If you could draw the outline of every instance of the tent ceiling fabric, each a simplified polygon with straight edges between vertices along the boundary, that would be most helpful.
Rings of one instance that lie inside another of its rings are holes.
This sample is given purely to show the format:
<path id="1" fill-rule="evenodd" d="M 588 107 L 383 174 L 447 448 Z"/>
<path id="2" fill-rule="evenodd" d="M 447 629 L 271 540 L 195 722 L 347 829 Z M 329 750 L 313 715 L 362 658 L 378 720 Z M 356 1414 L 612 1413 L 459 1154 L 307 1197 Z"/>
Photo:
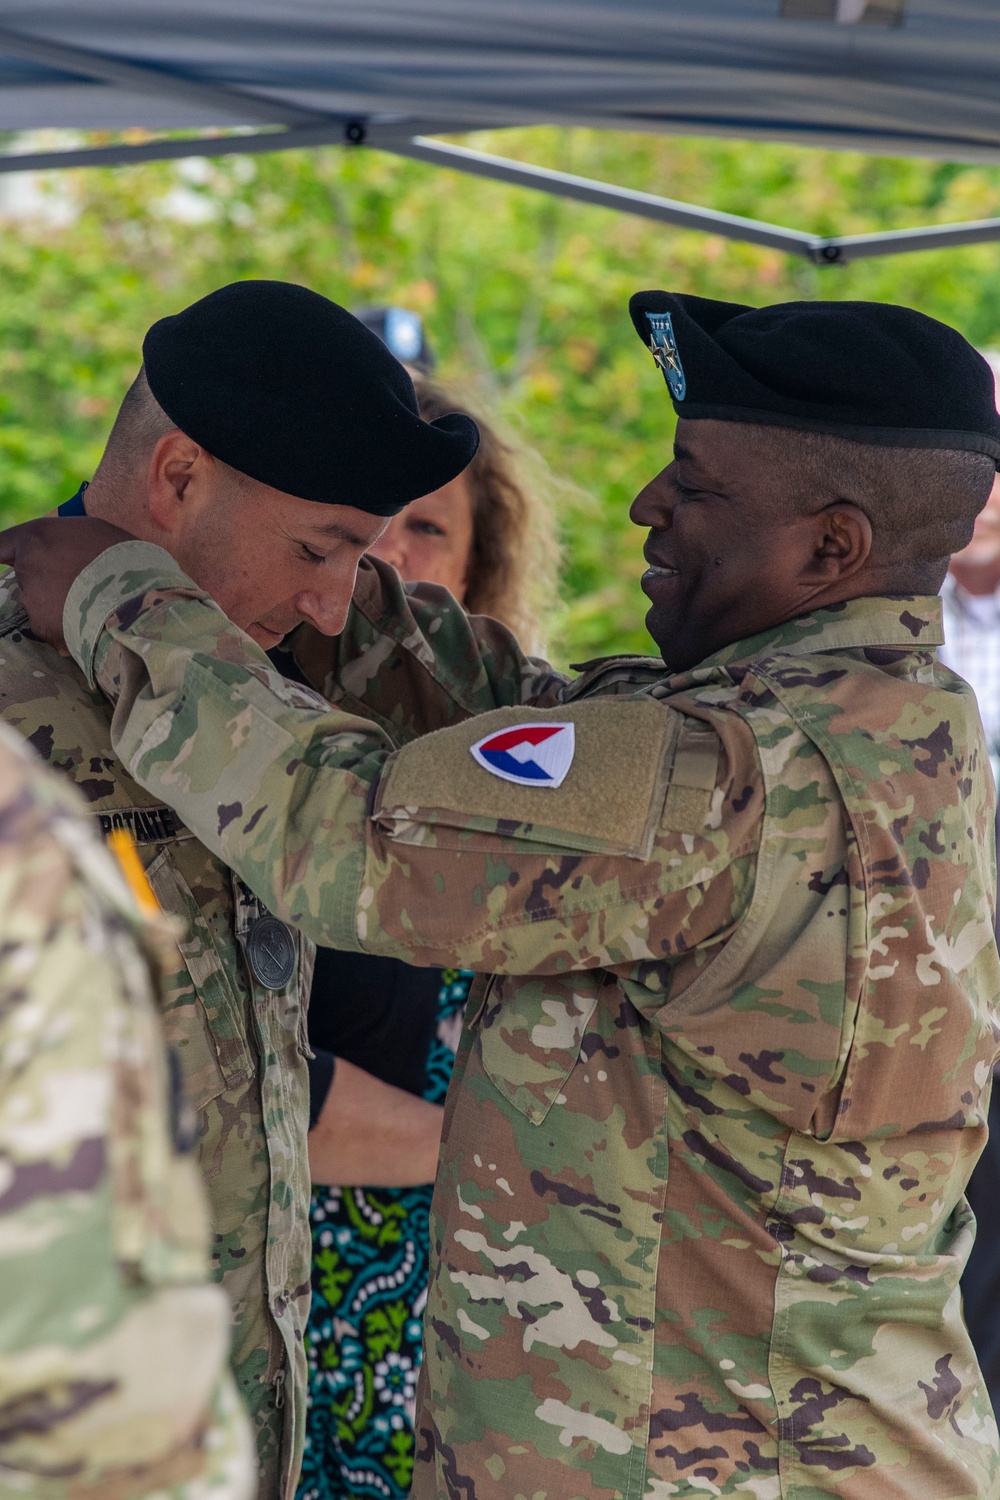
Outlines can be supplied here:
<path id="1" fill-rule="evenodd" d="M 669 133 L 713 134 L 963 161 L 1000 162 L 1000 7 L 995 0 L 492 0 L 199 0 L 34 0 L 16 5 L 0 0 L 0 131 L 57 127 L 83 130 L 252 128 L 258 133 L 236 140 L 174 141 L 16 157 L 0 155 L 0 170 L 363 141 L 419 159 L 806 255 L 819 262 L 1000 237 L 1000 219 L 931 230 L 827 240 L 444 145 L 426 135 L 536 123 Z"/>
<path id="2" fill-rule="evenodd" d="M 1000 160 L 1000 9 L 994 0 L 656 0 L 394 0 L 183 0 L 34 0 L 16 5 L 0 1 L 0 28 L 144 64 L 193 81 L 219 84 L 311 112 L 458 122 L 461 127 L 539 122 L 589 125 L 611 129 L 711 133 L 974 160 Z M 257 123 L 212 103 L 147 96 L 83 79 L 51 66 L 0 55 L 0 128 L 73 127 L 84 129 L 157 128 Z M 876 24 L 901 13 L 902 25 Z"/>

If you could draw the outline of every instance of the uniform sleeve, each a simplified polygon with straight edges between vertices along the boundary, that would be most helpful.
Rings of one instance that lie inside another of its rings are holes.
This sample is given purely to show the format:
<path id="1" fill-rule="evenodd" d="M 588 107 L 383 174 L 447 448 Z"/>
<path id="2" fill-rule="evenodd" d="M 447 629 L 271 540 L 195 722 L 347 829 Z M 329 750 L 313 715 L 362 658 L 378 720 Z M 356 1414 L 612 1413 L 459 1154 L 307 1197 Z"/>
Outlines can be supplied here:
<path id="1" fill-rule="evenodd" d="M 524 655 L 511 631 L 493 618 L 469 615 L 446 589 L 427 584 L 403 585 L 395 570 L 374 558 L 363 559 L 345 630 L 338 637 L 325 637 L 310 626 L 301 626 L 290 642 L 295 661 L 310 683 L 331 703 L 380 725 L 396 745 L 497 707 L 525 704 L 549 706 L 559 703 L 570 680 L 540 659 Z"/>
<path id="2" fill-rule="evenodd" d="M 254 645 L 181 575 L 158 571 L 148 549 L 122 543 L 83 573 L 67 603 L 66 633 L 77 659 L 116 704 L 111 732 L 116 751 L 141 784 L 176 808 L 189 828 L 234 869 L 273 911 L 325 946 L 381 953 L 421 965 L 526 974 L 663 962 L 728 933 L 748 902 L 761 814 L 751 754 L 737 726 L 688 720 L 654 699 L 594 699 L 551 709 L 504 707 L 423 736 L 394 752 L 384 731 L 281 679 Z M 560 735 L 573 749 L 560 785 L 526 786 L 498 778 L 470 753 L 479 739 L 525 724 Z"/>
<path id="3" fill-rule="evenodd" d="M 176 1147 L 183 1116 L 171 1089 L 146 960 L 132 935 L 127 896 L 110 898 L 118 874 L 76 811 L 51 800 L 38 770 L 3 738 L 0 749 L 0 1287 L 0 1490 L 58 1500 L 163 1495 L 175 1500 L 250 1500 L 256 1479 L 249 1428 L 227 1368 L 229 1312 L 222 1289 L 207 1284 L 207 1225 L 194 1163 Z"/>

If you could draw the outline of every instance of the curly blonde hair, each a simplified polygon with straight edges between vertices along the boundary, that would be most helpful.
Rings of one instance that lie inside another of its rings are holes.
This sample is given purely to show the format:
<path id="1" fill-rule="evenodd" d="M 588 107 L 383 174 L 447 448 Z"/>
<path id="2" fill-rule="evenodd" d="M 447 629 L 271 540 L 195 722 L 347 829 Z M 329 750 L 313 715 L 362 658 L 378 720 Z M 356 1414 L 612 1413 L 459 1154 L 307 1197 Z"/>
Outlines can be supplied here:
<path id="1" fill-rule="evenodd" d="M 475 419 L 481 434 L 480 446 L 467 472 L 473 512 L 473 534 L 464 607 L 471 613 L 493 616 L 507 626 L 530 653 L 542 650 L 541 619 L 556 604 L 559 553 L 544 463 L 538 455 L 498 434 L 495 425 L 451 396 L 446 389 L 418 375 L 414 379 L 421 415 L 430 422 L 450 412 L 460 412 Z"/>

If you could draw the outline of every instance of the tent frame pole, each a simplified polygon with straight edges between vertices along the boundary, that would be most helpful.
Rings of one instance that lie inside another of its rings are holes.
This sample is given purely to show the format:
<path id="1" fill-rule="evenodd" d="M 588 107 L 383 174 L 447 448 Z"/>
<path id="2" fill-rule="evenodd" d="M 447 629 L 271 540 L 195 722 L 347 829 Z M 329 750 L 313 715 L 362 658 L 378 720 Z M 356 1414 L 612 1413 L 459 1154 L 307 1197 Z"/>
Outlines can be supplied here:
<path id="1" fill-rule="evenodd" d="M 850 236 L 820 237 L 785 227 L 701 207 L 417 136 L 402 135 L 398 127 L 367 126 L 359 121 L 326 117 L 316 123 L 256 133 L 165 139 L 144 143 L 0 156 L 0 173 L 139 164 L 152 161 L 257 154 L 330 145 L 355 146 L 365 144 L 400 156 L 606 208 L 678 227 L 772 248 L 807 259 L 819 266 L 843 265 L 856 259 L 1000 241 L 1000 218 Z"/>
<path id="2" fill-rule="evenodd" d="M 745 242 L 759 244 L 804 257 L 821 266 L 841 265 L 856 259 L 1000 240 L 1000 218 L 850 236 L 821 237 L 757 220 L 724 213 L 500 157 L 418 136 L 406 143 L 387 143 L 384 149 L 422 161 L 675 225 Z"/>
<path id="3" fill-rule="evenodd" d="M 300 107 L 285 100 L 205 82 L 162 69 L 0 27 L 0 52 L 130 92 L 177 100 L 229 115 L 234 123 L 273 126 L 255 134 L 215 135 L 39 153 L 0 155 L 0 174 L 263 152 L 337 144 L 384 149 L 404 157 L 685 228 L 771 248 L 808 259 L 818 266 L 841 265 L 856 259 L 1000 240 L 1000 218 L 860 235 L 824 237 L 540 167 L 432 139 L 414 129 L 463 130 L 458 122 L 382 123 L 348 119 Z"/>

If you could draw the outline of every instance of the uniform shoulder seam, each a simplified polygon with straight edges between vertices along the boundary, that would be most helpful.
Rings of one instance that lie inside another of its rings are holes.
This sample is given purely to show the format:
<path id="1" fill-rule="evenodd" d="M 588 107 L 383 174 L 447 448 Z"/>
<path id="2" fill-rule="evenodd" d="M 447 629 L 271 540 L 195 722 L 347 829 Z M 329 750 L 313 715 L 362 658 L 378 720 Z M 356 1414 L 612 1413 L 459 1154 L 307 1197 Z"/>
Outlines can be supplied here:
<path id="1" fill-rule="evenodd" d="M 20 600 L 0 595 L 0 639 L 20 630 L 24 630 L 30 626 L 28 614 Z"/>

